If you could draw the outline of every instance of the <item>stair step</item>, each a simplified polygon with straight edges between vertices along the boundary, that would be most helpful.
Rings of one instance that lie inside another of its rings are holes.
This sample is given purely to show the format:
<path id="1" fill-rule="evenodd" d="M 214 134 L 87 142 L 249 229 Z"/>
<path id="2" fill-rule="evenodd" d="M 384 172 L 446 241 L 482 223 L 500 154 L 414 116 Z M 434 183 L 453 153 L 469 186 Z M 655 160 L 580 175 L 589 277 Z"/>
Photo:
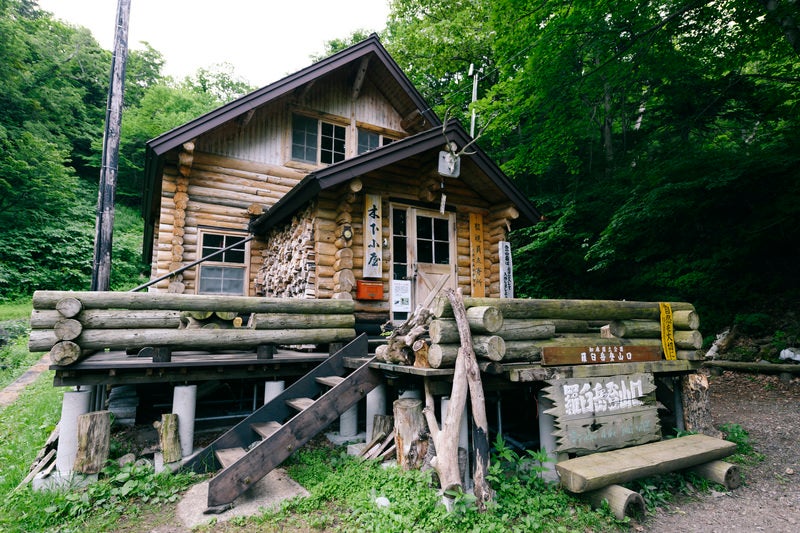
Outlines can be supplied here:
<path id="1" fill-rule="evenodd" d="M 326 386 L 333 387 L 341 383 L 346 378 L 337 376 L 320 376 L 315 378 L 316 382 Z"/>
<path id="2" fill-rule="evenodd" d="M 298 411 L 302 411 L 314 404 L 314 400 L 307 398 L 295 398 L 286 400 L 286 404 L 291 407 Z"/>
<path id="3" fill-rule="evenodd" d="M 226 468 L 236 462 L 248 452 L 242 447 L 237 447 L 235 448 L 219 449 L 215 450 L 215 454 L 222 467 Z"/>
<path id="4" fill-rule="evenodd" d="M 251 428 L 263 438 L 266 438 L 282 427 L 281 423 L 274 421 L 269 422 L 257 423 L 251 424 Z"/>

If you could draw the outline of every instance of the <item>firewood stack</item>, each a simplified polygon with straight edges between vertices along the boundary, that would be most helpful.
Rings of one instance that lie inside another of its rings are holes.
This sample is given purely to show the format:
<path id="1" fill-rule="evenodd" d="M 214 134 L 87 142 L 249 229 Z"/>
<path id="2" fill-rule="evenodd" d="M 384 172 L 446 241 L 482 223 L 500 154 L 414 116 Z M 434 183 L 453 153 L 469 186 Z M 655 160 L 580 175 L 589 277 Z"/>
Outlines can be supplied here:
<path id="1" fill-rule="evenodd" d="M 464 301 L 473 339 L 473 347 L 478 359 L 500 363 L 527 361 L 534 362 L 541 361 L 543 347 L 625 346 L 661 346 L 660 308 L 658 302 L 638 302 L 603 300 L 550 300 L 477 298 L 465 297 Z M 440 295 L 434 299 L 429 310 L 432 317 L 428 326 L 427 366 L 434 368 L 452 367 L 456 359 L 459 343 L 459 335 L 448 299 Z M 682 302 L 671 303 L 677 359 L 697 360 L 701 357 L 702 336 L 698 330 L 699 319 L 693 305 Z M 414 350 L 397 342 L 393 346 L 391 340 L 384 352 L 404 351 L 407 359 Z M 403 364 L 400 358 L 387 355 L 384 360 Z M 424 333 L 416 336 L 424 339 Z"/>
<path id="2" fill-rule="evenodd" d="M 208 350 L 221 349 L 246 351 L 264 346 L 322 344 L 349 341 L 355 337 L 353 307 L 353 301 L 194 295 L 161 293 L 38 291 L 34 294 L 29 347 L 31 351 L 49 351 L 52 363 L 61 366 L 72 364 L 85 355 L 100 350 L 123 350 L 142 356 L 163 357 L 162 362 L 168 362 L 172 350 Z M 240 320 L 243 315 L 249 317 L 246 322 Z"/>
<path id="3" fill-rule="evenodd" d="M 257 294 L 269 297 L 292 298 L 314 297 L 315 273 L 315 260 L 313 223 L 310 208 L 294 216 L 291 223 L 273 231 L 268 240 L 272 245 L 261 253 L 265 259 L 256 276 L 255 285 Z"/>

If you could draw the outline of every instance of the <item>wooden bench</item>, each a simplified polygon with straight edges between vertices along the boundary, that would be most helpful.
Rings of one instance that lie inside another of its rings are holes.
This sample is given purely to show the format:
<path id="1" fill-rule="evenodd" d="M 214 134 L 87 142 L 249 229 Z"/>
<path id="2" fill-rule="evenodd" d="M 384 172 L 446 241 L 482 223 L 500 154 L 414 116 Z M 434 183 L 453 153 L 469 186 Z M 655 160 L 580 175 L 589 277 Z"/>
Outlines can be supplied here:
<path id="1" fill-rule="evenodd" d="M 562 486 L 573 493 L 583 493 L 653 475 L 680 470 L 711 462 L 733 454 L 736 450 L 735 443 L 704 435 L 698 434 L 665 440 L 637 446 L 592 454 L 560 462 L 555 465 Z"/>

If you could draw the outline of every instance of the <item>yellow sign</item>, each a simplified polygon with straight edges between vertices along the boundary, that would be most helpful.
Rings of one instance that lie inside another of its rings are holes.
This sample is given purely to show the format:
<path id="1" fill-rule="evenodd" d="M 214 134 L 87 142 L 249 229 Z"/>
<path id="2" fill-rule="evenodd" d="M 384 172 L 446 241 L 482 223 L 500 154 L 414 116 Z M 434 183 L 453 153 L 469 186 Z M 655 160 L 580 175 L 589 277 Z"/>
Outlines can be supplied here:
<path id="1" fill-rule="evenodd" d="M 669 303 L 661 302 L 659 304 L 660 314 L 661 334 L 663 351 L 667 360 L 676 360 L 677 358 L 674 336 L 673 316 L 671 306 Z"/>
<path id="2" fill-rule="evenodd" d="M 484 249 L 483 234 L 483 216 L 478 213 L 470 213 L 469 218 L 470 248 L 470 265 L 471 297 L 485 297 Z"/>

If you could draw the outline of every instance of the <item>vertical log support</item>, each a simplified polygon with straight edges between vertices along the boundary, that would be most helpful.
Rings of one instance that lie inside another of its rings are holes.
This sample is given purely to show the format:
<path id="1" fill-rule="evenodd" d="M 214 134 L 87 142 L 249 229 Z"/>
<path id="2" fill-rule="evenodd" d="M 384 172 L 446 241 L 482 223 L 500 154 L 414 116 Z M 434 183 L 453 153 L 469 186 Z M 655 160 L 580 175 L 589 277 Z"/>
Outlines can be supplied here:
<path id="1" fill-rule="evenodd" d="M 352 253 L 353 236 L 352 205 L 354 204 L 363 185 L 360 179 L 354 178 L 344 186 L 342 194 L 336 214 L 336 224 L 335 243 L 337 250 L 335 255 L 334 274 L 333 299 L 352 299 L 352 292 L 355 287 L 355 277 L 353 272 Z"/>
<path id="2" fill-rule="evenodd" d="M 173 198 L 175 208 L 174 215 L 173 234 L 171 242 L 171 250 L 172 256 L 169 271 L 177 270 L 183 265 L 184 253 L 184 244 L 186 209 L 189 201 L 188 191 L 189 177 L 191 173 L 194 155 L 194 142 L 190 141 L 183 144 L 178 155 L 178 168 L 179 174 L 176 180 L 176 191 Z M 183 293 L 185 288 L 183 281 L 183 274 L 178 274 L 169 284 L 168 291 L 172 293 Z M 196 246 L 201 247 L 199 241 Z"/>
<path id="3" fill-rule="evenodd" d="M 684 428 L 688 431 L 702 433 L 711 436 L 721 438 L 722 433 L 713 426 L 710 411 L 709 384 L 705 375 L 698 373 L 692 373 L 681 377 L 681 384 L 683 415 Z"/>
<path id="4" fill-rule="evenodd" d="M 418 399 L 408 398 L 400 398 L 393 403 L 393 410 L 395 425 L 395 440 L 397 448 L 397 456 L 398 466 L 404 470 L 420 469 L 428 451 L 428 432 L 423 414 L 422 401 Z"/>
<path id="5" fill-rule="evenodd" d="M 496 208 L 489 212 L 486 223 L 486 238 L 487 262 L 486 267 L 488 287 L 488 296 L 494 298 L 499 298 L 501 295 L 501 277 L 500 273 L 501 269 L 500 258 L 499 242 L 507 240 L 513 221 L 520 217 L 518 209 L 511 205 Z"/>

